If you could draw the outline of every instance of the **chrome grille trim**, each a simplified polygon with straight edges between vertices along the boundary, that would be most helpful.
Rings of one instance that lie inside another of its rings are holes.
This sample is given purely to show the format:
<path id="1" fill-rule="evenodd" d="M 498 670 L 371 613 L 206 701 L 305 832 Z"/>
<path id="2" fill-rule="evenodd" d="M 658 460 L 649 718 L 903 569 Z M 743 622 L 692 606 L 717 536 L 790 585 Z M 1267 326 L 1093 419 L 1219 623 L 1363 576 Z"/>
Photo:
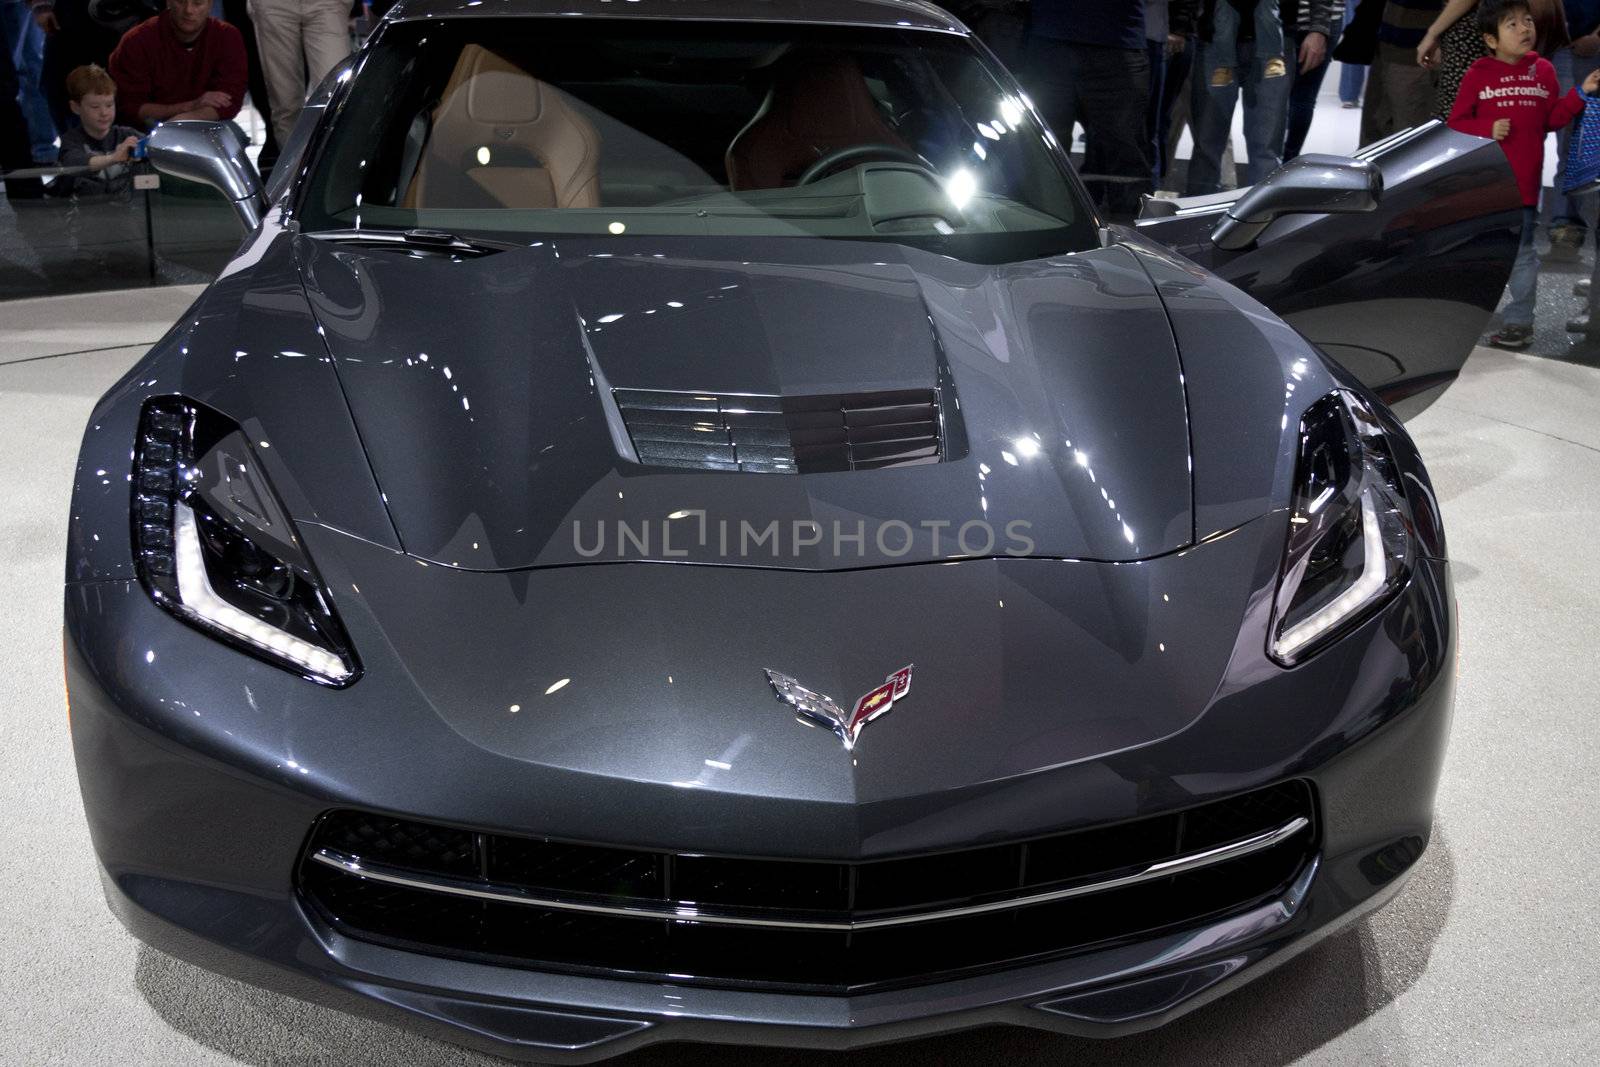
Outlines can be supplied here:
<path id="1" fill-rule="evenodd" d="M 1162 861 L 1127 875 L 1046 892 L 959 907 L 862 920 L 783 919 L 734 914 L 728 911 L 703 910 L 686 903 L 622 905 L 563 897 L 540 896 L 510 887 L 500 887 L 441 876 L 419 876 L 387 865 L 363 863 L 359 857 L 323 847 L 309 857 L 312 861 L 349 875 L 399 887 L 560 911 L 568 911 L 622 918 L 685 921 L 717 926 L 774 928 L 813 931 L 853 932 L 950 920 L 1039 905 L 1150 882 L 1238 859 L 1277 846 L 1310 827 L 1310 820 L 1300 815 L 1275 829 L 1212 848 Z"/>

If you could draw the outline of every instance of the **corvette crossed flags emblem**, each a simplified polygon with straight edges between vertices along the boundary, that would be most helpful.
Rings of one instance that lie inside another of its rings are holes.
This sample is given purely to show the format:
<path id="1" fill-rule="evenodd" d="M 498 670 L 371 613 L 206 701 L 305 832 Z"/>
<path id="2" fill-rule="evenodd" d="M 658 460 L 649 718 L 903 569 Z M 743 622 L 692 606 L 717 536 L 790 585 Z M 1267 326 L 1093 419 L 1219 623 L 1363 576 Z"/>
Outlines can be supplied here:
<path id="1" fill-rule="evenodd" d="M 796 709 L 796 717 L 803 723 L 828 729 L 838 736 L 847 749 L 851 750 L 865 725 L 887 713 L 895 703 L 909 694 L 913 665 L 908 665 L 889 675 L 883 683 L 860 697 L 848 714 L 830 697 L 807 688 L 792 677 L 771 669 L 766 669 L 765 674 L 778 699 Z"/>

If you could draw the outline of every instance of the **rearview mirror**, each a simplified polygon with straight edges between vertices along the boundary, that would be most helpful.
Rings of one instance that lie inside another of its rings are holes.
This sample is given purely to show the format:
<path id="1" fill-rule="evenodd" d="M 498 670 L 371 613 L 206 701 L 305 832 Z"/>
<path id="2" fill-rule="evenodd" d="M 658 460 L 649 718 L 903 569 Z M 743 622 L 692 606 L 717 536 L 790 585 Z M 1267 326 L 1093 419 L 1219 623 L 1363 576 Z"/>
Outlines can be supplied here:
<path id="1" fill-rule="evenodd" d="M 231 123 L 194 120 L 165 122 L 151 134 L 146 147 L 147 158 L 162 173 L 214 187 L 228 200 L 247 231 L 254 231 L 259 224 L 265 208 L 261 179 L 246 155 L 240 135 Z"/>
<path id="2" fill-rule="evenodd" d="M 1379 204 L 1383 188 L 1382 172 L 1370 161 L 1327 155 L 1301 155 L 1282 166 L 1231 204 L 1211 234 L 1212 243 L 1221 250 L 1234 251 L 1250 247 L 1271 222 L 1283 215 L 1309 213 L 1357 213 L 1373 211 Z"/>

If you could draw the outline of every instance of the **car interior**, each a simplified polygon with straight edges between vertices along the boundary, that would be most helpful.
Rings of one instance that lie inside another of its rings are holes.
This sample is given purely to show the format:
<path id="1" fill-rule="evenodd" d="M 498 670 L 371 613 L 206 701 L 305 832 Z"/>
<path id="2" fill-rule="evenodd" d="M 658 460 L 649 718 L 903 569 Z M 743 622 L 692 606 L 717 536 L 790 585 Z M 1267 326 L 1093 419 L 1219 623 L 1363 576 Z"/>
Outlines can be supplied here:
<path id="1" fill-rule="evenodd" d="M 616 29 L 580 41 L 511 22 L 491 33 L 476 19 L 467 30 L 401 24 L 389 28 L 372 58 L 394 91 L 351 100 L 337 124 L 319 193 L 329 228 L 419 226 L 467 230 L 494 212 L 494 228 L 600 233 L 619 225 L 637 232 L 871 237 L 1060 230 L 1084 216 L 1074 189 L 1043 144 L 1042 134 L 963 42 L 925 34 L 816 30 L 778 35 L 770 31 Z"/>

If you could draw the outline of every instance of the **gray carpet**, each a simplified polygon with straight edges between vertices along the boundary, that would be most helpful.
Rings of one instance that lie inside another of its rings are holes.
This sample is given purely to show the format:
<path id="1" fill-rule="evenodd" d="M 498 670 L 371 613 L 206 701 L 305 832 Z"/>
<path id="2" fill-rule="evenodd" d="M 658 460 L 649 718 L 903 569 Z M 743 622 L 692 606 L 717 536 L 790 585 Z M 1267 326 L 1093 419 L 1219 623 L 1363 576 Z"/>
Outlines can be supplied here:
<path id="1" fill-rule="evenodd" d="M 666 1046 L 627 1058 L 626 1064 L 859 1063 L 1287 1064 L 1591 1064 L 1600 1059 L 1600 873 L 1595 862 L 1600 758 L 1600 565 L 1594 547 L 1600 523 L 1600 370 L 1572 363 L 1479 350 L 1459 385 L 1413 425 L 1444 499 L 1462 617 L 1461 688 L 1434 839 L 1417 877 L 1390 908 L 1253 985 L 1152 1034 L 1101 1044 L 1021 1031 L 988 1030 L 839 1056 Z M 62 551 L 72 464 L 83 423 L 95 399 L 182 310 L 194 290 L 145 290 L 0 304 L 0 461 L 9 505 L 0 516 L 0 550 L 6 560 L 0 639 L 9 653 L 0 691 L 0 802 L 14 838 L 0 854 L 6 908 L 0 931 L 0 1063 L 484 1064 L 498 1062 L 223 979 L 139 946 L 120 929 L 103 904 L 78 800 L 62 700 L 60 642 Z"/>

